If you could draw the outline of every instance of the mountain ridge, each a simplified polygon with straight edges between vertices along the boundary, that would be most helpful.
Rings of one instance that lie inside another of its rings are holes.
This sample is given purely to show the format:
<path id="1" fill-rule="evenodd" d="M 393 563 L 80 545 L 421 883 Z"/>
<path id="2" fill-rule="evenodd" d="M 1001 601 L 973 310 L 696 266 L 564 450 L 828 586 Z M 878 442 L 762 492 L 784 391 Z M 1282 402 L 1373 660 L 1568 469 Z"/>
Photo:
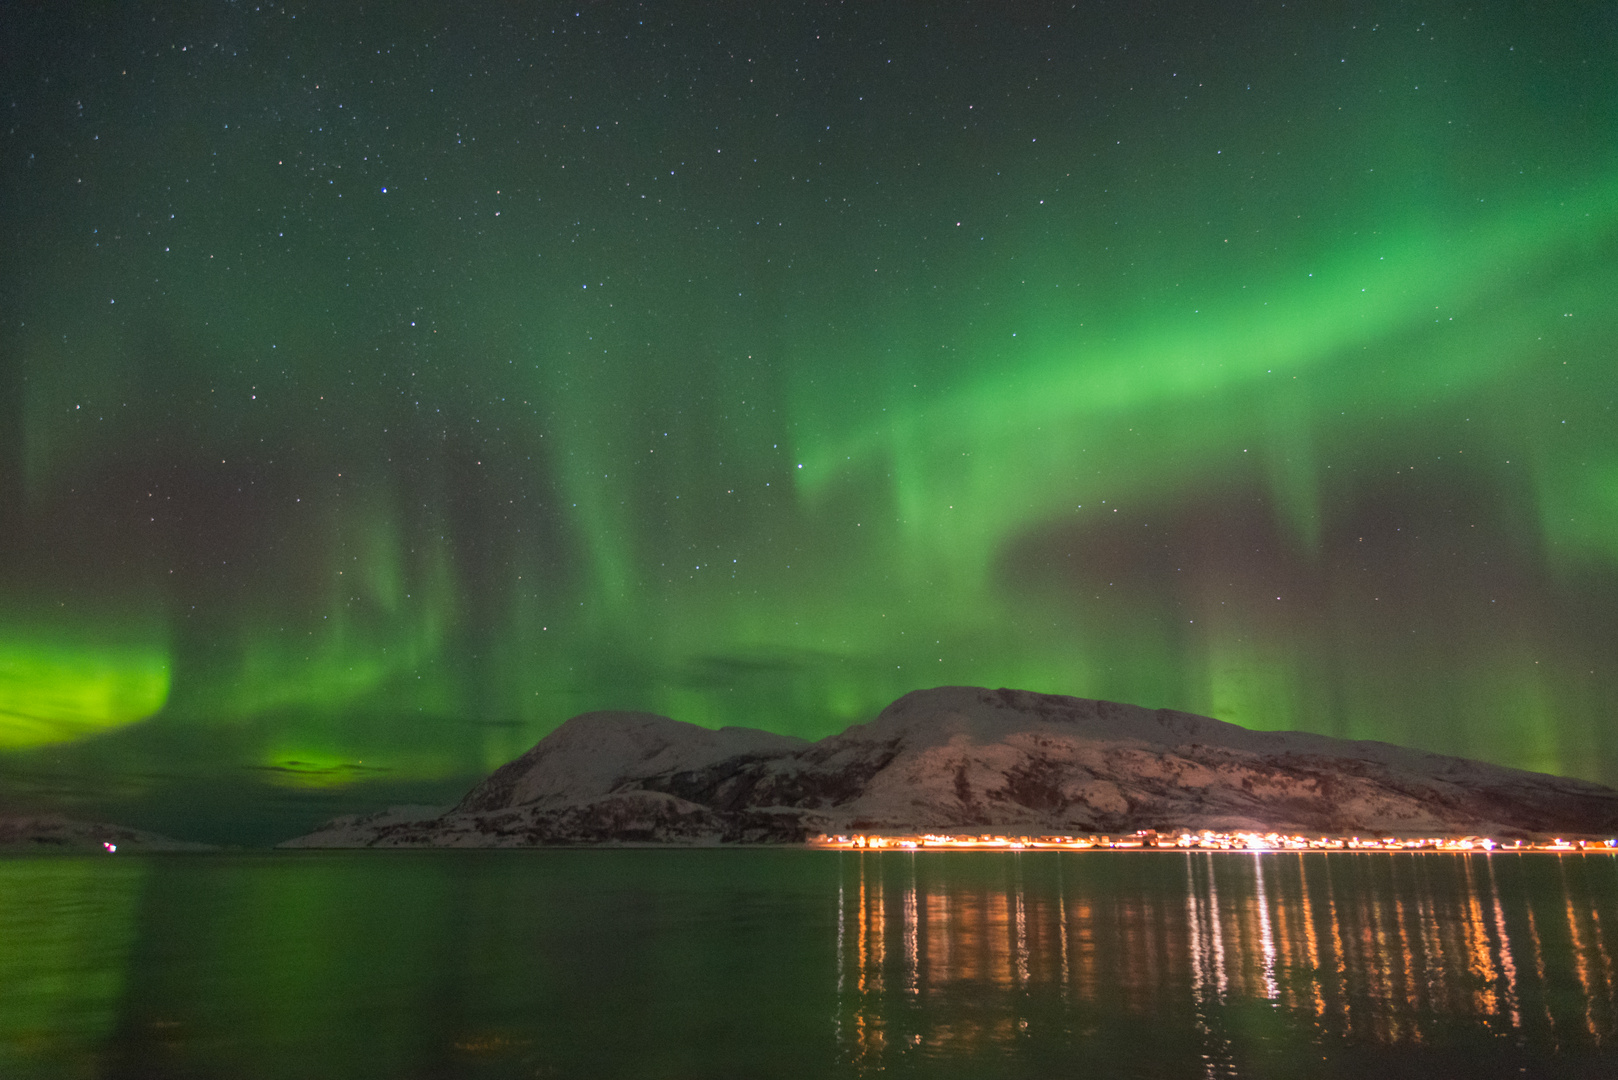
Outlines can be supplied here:
<path id="1" fill-rule="evenodd" d="M 1346 740 L 1303 732 L 1262 732 L 1191 713 L 1002 688 L 942 687 L 905 694 L 870 721 L 816 742 L 745 728 L 706 729 L 650 713 L 601 712 L 578 715 L 480 783 L 447 812 L 341 818 L 282 847 L 497 847 L 589 843 L 798 843 L 816 833 L 1018 832 L 1027 835 L 1111 833 L 1167 829 L 1389 835 L 1591 836 L 1618 832 L 1618 792 L 1600 785 L 1375 742 Z"/>
<path id="2" fill-rule="evenodd" d="M 154 832 L 106 822 L 88 821 L 48 813 L 0 815 L 0 853 L 15 854 L 114 852 L 202 852 L 219 850 L 215 845 L 177 839 Z"/>

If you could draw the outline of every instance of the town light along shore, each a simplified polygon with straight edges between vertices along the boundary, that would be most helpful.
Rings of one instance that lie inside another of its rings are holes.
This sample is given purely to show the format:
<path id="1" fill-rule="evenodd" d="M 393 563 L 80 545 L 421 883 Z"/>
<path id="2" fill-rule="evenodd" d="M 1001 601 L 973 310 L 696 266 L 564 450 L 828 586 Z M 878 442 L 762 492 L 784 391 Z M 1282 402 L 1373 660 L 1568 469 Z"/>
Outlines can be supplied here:
<path id="1" fill-rule="evenodd" d="M 1210 831 L 1167 834 L 1144 830 L 1126 836 L 1026 836 L 995 834 L 925 834 L 915 835 L 821 834 L 807 841 L 809 847 L 866 850 L 1225 850 L 1253 851 L 1292 850 L 1422 852 L 1537 852 L 1618 854 L 1618 837 L 1599 841 L 1554 839 L 1546 842 L 1514 841 L 1503 843 L 1481 836 L 1415 838 L 1310 836 L 1244 832 L 1216 833 Z"/>

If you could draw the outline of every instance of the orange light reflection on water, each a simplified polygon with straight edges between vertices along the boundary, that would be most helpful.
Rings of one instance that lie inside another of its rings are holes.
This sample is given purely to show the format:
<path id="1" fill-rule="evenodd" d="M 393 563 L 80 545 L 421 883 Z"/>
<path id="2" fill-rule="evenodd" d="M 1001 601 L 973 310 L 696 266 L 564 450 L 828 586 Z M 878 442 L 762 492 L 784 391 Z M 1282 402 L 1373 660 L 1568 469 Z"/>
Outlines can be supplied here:
<path id="1" fill-rule="evenodd" d="M 894 1054 L 960 1051 L 1017 1037 L 1053 1007 L 1083 1016 L 1109 1011 L 1147 1020 L 1176 1011 L 1189 1015 L 1209 1063 L 1232 1060 L 1225 1008 L 1246 1001 L 1267 1001 L 1324 1037 L 1353 1038 L 1391 1045 L 1424 1043 L 1434 1022 L 1472 1021 L 1500 1034 L 1532 1032 L 1549 1039 L 1571 1022 L 1584 1045 L 1600 1045 L 1614 1036 L 1615 973 L 1602 933 L 1618 899 L 1610 881 L 1568 883 L 1566 872 L 1581 856 L 1560 856 L 1564 872 L 1530 877 L 1525 867 L 1541 858 L 1470 854 L 1393 859 L 1371 854 L 1221 854 L 1211 851 L 1157 852 L 1154 860 L 1181 858 L 1183 898 L 1164 906 L 1174 890 L 1098 887 L 1099 855 L 1043 855 L 1026 847 L 957 876 L 962 863 L 918 849 L 868 849 L 847 853 L 852 889 L 841 893 L 838 924 L 853 930 L 838 952 L 839 1037 L 853 1061 L 875 1068 Z M 1542 919 L 1534 911 L 1558 885 L 1555 907 L 1568 930 L 1556 971 L 1547 971 Z M 1586 864 L 1606 877 L 1618 877 L 1609 861 Z M 1613 898 L 1587 904 L 1586 894 Z"/>

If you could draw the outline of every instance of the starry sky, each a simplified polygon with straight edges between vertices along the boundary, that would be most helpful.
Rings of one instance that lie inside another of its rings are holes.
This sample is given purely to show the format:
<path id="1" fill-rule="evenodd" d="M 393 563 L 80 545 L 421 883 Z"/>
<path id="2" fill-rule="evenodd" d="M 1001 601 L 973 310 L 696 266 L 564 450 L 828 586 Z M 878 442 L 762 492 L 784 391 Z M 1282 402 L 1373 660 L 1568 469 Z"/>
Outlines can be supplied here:
<path id="1" fill-rule="evenodd" d="M 944 683 L 1007 686 L 1188 710 L 1255 727 L 1378 739 L 1618 784 L 1618 10 L 1598 4 L 665 4 L 282 5 L 220 2 L 7 5 L 0 15 L 0 243 L 0 804 L 106 815 L 203 839 L 279 840 L 333 811 L 448 799 L 580 710 L 624 707 L 818 737 L 865 719 L 905 691 Z"/>

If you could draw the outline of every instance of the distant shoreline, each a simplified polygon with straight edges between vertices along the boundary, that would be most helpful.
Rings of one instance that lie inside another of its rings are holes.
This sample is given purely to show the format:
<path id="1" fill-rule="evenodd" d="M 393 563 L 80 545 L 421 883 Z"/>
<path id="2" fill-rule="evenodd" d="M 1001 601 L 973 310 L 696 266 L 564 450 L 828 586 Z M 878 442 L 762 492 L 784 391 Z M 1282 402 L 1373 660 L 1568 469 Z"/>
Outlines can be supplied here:
<path id="1" fill-rule="evenodd" d="M 688 852 L 761 851 L 931 855 L 988 854 L 1212 854 L 1235 855 L 1301 854 L 1383 854 L 1495 856 L 1514 855 L 1567 855 L 1618 856 L 1618 847 L 1601 842 L 1560 847 L 1524 844 L 1471 849 L 1366 845 L 1355 847 L 1257 848 L 1217 847 L 1062 845 L 902 846 L 895 844 L 862 847 L 807 843 L 736 843 L 584 842 L 543 844 L 523 847 L 459 847 L 455 846 L 272 848 L 215 848 L 210 850 L 130 849 L 107 852 L 42 845 L 36 848 L 17 846 L 0 847 L 0 863 L 38 858 L 166 858 L 205 859 L 221 857 L 307 855 L 319 857 L 372 853 L 384 856 L 419 854 L 503 854 L 635 851 Z"/>
<path id="2" fill-rule="evenodd" d="M 1219 834 L 1209 832 L 1162 834 L 1149 830 L 1126 836 L 1023 836 L 1004 834 L 824 834 L 806 842 L 806 846 L 838 850 L 956 851 L 1093 850 L 1128 851 L 1134 850 L 1225 851 L 1256 853 L 1271 851 L 1343 851 L 1360 852 L 1499 853 L 1525 852 L 1618 854 L 1618 839 L 1592 840 L 1588 839 L 1514 840 L 1506 844 L 1486 837 L 1336 837 L 1247 832 Z"/>

